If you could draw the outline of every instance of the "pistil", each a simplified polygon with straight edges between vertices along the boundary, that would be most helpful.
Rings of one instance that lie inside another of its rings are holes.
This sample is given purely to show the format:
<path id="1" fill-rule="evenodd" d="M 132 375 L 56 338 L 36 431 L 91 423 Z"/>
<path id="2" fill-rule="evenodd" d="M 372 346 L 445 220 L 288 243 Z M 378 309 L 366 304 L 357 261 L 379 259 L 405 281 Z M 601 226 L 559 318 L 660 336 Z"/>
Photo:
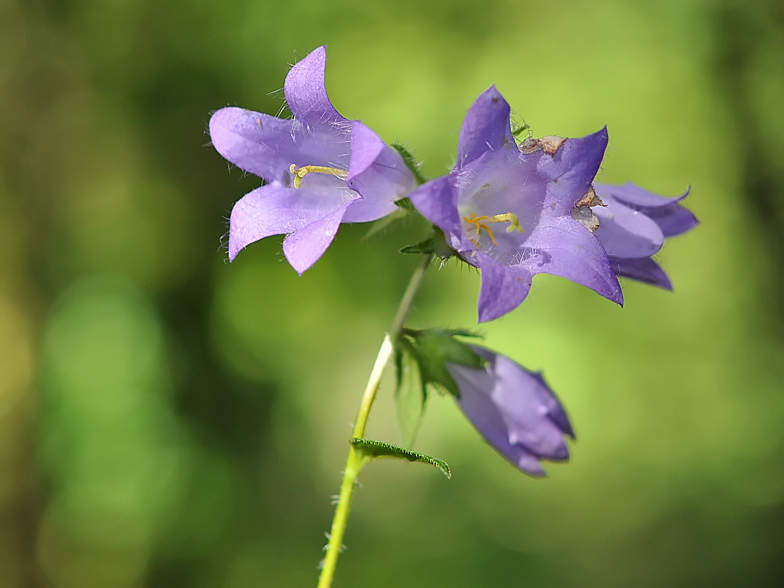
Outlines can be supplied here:
<path id="1" fill-rule="evenodd" d="M 307 173 L 322 173 L 332 175 L 341 179 L 345 180 L 349 177 L 347 171 L 335 168 L 321 166 L 309 165 L 297 168 L 295 164 L 291 164 L 290 171 L 294 176 L 294 188 L 300 188 L 302 180 Z"/>

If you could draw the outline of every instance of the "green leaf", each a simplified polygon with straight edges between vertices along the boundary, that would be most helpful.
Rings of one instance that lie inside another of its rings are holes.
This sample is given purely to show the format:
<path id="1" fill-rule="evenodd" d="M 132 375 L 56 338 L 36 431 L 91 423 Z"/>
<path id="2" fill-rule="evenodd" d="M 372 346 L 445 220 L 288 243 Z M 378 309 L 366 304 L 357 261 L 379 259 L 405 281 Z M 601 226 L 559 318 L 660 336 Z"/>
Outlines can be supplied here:
<path id="1" fill-rule="evenodd" d="M 350 442 L 355 448 L 361 452 L 366 459 L 370 460 L 378 458 L 389 458 L 404 459 L 411 462 L 418 462 L 430 464 L 438 468 L 448 479 L 451 478 L 451 470 L 446 462 L 437 458 L 423 454 L 407 450 L 397 446 L 382 442 L 370 439 L 358 438 L 353 438 Z"/>
<path id="2" fill-rule="evenodd" d="M 425 240 L 415 244 L 406 246 L 400 249 L 400 253 L 409 254 L 429 254 L 434 253 L 435 248 L 434 243 L 432 237 Z"/>
<path id="3" fill-rule="evenodd" d="M 411 346 L 407 341 L 402 341 L 396 349 L 397 385 L 396 393 L 397 415 L 398 422 L 401 432 L 404 447 L 408 448 L 412 447 L 424 416 L 426 399 L 426 391 L 417 359 Z"/>
<path id="4" fill-rule="evenodd" d="M 390 146 L 399 152 L 404 162 L 409 169 L 414 175 L 418 185 L 424 184 L 427 180 L 423 175 L 421 171 L 421 164 L 406 148 L 399 144 L 393 144 Z"/>

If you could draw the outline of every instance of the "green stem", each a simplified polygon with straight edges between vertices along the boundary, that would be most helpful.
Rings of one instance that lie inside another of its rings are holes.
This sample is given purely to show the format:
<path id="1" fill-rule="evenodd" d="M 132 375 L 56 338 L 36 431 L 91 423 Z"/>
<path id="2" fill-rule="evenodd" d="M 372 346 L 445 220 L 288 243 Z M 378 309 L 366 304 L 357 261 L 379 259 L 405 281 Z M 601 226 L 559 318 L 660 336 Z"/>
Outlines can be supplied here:
<path id="1" fill-rule="evenodd" d="M 394 344 L 399 336 L 407 315 L 410 309 L 425 272 L 432 258 L 432 255 L 423 256 L 410 280 L 390 329 L 383 341 L 362 398 L 351 438 L 363 438 L 370 410 L 374 401 L 385 368 L 394 351 Z M 350 446 L 337 506 L 330 533 L 327 550 L 317 588 L 329 588 L 331 585 L 346 526 L 349 509 L 358 474 L 368 460 L 354 446 Z"/>

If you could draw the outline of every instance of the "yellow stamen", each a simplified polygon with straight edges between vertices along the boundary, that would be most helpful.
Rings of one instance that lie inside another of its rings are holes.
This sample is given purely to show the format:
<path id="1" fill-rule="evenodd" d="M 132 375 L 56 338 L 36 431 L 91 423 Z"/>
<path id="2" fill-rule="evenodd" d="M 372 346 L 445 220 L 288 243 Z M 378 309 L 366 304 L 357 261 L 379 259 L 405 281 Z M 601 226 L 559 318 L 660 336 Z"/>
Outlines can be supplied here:
<path id="1" fill-rule="evenodd" d="M 303 177 L 309 173 L 322 173 L 329 174 L 344 180 L 348 178 L 348 172 L 335 168 L 320 166 L 310 165 L 297 168 L 295 164 L 291 164 L 290 171 L 294 176 L 294 188 L 300 188 Z"/>
<path id="2" fill-rule="evenodd" d="M 482 216 L 478 217 L 474 214 L 472 214 L 472 218 L 463 217 L 465 222 L 470 224 L 474 224 L 476 231 L 476 237 L 478 237 L 481 229 L 485 229 L 490 237 L 494 245 L 498 245 L 494 237 L 493 233 L 489 227 L 482 223 L 482 221 L 493 222 L 490 218 L 489 216 Z M 471 239 L 472 243 L 478 246 L 477 240 Z"/>
<path id="3" fill-rule="evenodd" d="M 510 226 L 506 228 L 506 232 L 510 233 L 516 230 L 522 233 L 525 230 L 520 226 L 518 218 L 514 213 L 508 213 L 489 216 L 477 216 L 473 213 L 470 219 L 466 215 L 462 218 L 466 223 L 474 225 L 476 232 L 474 237 L 478 237 L 481 229 L 485 229 L 490 237 L 494 245 L 498 246 L 493 233 L 487 225 L 489 223 L 494 223 L 509 222 Z M 478 247 L 478 242 L 474 239 L 469 240 Z"/>

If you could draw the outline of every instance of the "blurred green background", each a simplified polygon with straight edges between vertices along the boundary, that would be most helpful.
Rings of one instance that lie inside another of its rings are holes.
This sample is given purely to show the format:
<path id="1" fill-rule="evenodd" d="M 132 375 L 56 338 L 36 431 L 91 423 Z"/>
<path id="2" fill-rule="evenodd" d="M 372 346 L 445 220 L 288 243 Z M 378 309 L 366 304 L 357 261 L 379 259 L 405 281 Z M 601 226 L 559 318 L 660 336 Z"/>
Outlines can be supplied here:
<path id="1" fill-rule="evenodd" d="M 569 1 L 550 3 L 517 0 L 267 1 L 231 0 L 0 0 L 0 587 L 114 588 L 314 586 L 356 408 L 377 349 L 416 261 L 395 251 L 425 235 L 417 221 L 362 242 L 367 226 L 344 226 L 327 254 L 301 278 L 283 261 L 279 238 L 266 239 L 226 263 L 226 220 L 234 202 L 259 183 L 228 165 L 208 144 L 209 113 L 227 104 L 277 114 L 287 67 L 319 45 L 328 44 L 327 88 L 339 112 L 369 124 L 386 140 L 406 143 L 432 178 L 451 167 L 463 116 L 476 96 L 493 82 L 537 135 L 582 136 L 608 124 L 611 142 L 599 179 L 611 183 L 635 182 L 669 196 L 693 186 L 688 202 L 703 224 L 693 232 L 670 241 L 658 257 L 676 285 L 674 294 L 627 282 L 624 310 L 565 280 L 539 275 L 523 307 L 483 328 L 486 344 L 545 374 L 566 405 L 579 435 L 570 465 L 550 464 L 546 480 L 532 480 L 511 467 L 480 439 L 449 399 L 433 398 L 415 449 L 444 458 L 455 471 L 451 481 L 423 465 L 383 462 L 368 466 L 355 499 L 335 587 L 541 587 L 782 586 L 784 579 L 784 7 L 778 0 Z M 428 274 L 409 325 L 474 327 L 479 276 L 454 264 Z M 398 443 L 390 378 L 386 380 L 368 427 L 368 436 Z"/>

